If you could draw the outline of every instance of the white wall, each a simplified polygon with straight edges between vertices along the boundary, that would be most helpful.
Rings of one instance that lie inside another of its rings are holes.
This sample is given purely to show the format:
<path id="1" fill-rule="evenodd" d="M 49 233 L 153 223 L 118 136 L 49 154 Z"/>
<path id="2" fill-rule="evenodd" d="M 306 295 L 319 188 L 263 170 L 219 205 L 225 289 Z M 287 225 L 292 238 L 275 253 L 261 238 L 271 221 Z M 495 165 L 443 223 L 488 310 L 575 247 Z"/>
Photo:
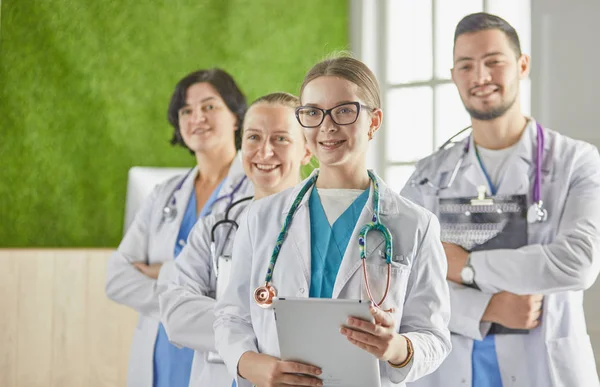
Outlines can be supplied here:
<path id="1" fill-rule="evenodd" d="M 532 111 L 541 123 L 572 137 L 588 141 L 600 146 L 598 94 L 600 83 L 599 65 L 600 61 L 600 27 L 597 22 L 600 15 L 600 0 L 532 0 Z"/>
<path id="2" fill-rule="evenodd" d="M 381 23 L 379 22 L 383 17 L 381 7 L 377 7 L 376 0 L 349 0 L 349 21 L 348 26 L 350 50 L 356 58 L 364 62 L 375 74 L 378 79 L 383 79 L 382 62 L 380 59 L 381 53 L 386 43 L 385 31 L 381 28 Z M 382 136 L 375 136 L 370 145 L 367 154 L 367 168 L 373 169 L 382 177 L 385 170 L 385 157 L 384 153 L 379 151 L 385 145 L 382 140 Z"/>
<path id="3" fill-rule="evenodd" d="M 544 125 L 571 137 L 587 141 L 600 147 L 599 119 L 600 109 L 598 94 L 600 85 L 600 26 L 598 22 L 600 15 L 600 0 L 532 0 L 532 114 Z M 600 280 L 586 293 L 584 302 L 589 333 L 592 338 L 597 363 L 600 371 L 600 293 Z"/>

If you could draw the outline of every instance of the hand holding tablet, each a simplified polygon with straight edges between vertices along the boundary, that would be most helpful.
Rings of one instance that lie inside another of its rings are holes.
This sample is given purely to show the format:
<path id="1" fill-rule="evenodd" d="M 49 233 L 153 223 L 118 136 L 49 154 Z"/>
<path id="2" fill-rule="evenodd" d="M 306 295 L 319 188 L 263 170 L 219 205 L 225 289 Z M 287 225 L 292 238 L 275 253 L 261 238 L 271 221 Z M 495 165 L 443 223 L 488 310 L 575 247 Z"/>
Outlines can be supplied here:
<path id="1" fill-rule="evenodd" d="M 348 318 L 352 317 L 352 321 L 360 319 L 364 323 L 373 325 L 376 321 L 370 310 L 370 301 L 312 298 L 275 298 L 273 302 L 279 341 L 281 360 L 319 366 L 322 372 L 318 377 L 323 381 L 323 386 L 362 387 L 366 386 L 379 387 L 381 383 L 378 358 L 349 341 L 346 336 L 340 333 L 340 327 L 347 326 Z M 352 330 L 353 334 L 366 333 Z"/>
<path id="2" fill-rule="evenodd" d="M 393 316 L 394 311 L 388 312 L 382 310 L 378 308 L 370 307 L 370 311 L 375 321 L 373 322 L 353 317 L 349 317 L 347 321 L 347 326 L 340 328 L 340 332 L 347 337 L 348 341 L 360 348 L 370 353 L 380 360 L 389 362 L 393 365 L 402 365 L 410 356 L 406 337 L 396 332 Z"/>

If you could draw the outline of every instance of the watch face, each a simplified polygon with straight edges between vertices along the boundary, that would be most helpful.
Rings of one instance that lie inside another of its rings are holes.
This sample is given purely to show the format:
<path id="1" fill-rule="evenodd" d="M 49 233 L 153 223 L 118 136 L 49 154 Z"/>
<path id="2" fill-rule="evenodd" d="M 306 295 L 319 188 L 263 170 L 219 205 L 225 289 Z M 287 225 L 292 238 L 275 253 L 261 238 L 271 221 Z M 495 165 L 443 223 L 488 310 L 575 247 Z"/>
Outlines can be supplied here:
<path id="1" fill-rule="evenodd" d="M 461 278 L 463 283 L 468 285 L 473 284 L 474 280 L 474 272 L 472 268 L 467 266 L 462 269 L 461 274 Z"/>

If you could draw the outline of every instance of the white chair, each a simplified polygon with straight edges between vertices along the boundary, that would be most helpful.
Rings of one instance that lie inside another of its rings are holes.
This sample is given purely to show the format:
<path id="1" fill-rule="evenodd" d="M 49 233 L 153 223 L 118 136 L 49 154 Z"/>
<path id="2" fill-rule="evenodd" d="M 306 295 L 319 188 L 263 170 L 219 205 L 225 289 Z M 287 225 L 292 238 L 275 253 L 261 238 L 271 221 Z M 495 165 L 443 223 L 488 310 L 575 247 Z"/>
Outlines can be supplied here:
<path id="1" fill-rule="evenodd" d="M 186 174 L 191 168 L 177 168 L 155 167 L 131 167 L 128 173 L 128 178 L 125 213 L 124 232 L 125 233 L 135 217 L 143 202 L 153 190 L 155 186 L 174 176 Z"/>

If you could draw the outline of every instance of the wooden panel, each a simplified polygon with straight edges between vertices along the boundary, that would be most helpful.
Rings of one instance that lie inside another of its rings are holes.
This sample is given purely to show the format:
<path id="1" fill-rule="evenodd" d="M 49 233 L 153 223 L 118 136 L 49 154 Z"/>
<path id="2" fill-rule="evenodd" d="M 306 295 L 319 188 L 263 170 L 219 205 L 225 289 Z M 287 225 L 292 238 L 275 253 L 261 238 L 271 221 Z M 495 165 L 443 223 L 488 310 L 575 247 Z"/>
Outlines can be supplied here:
<path id="1" fill-rule="evenodd" d="M 118 363 L 127 365 L 129 361 L 130 350 L 133 338 L 133 334 L 138 322 L 138 315 L 133 313 L 129 313 L 125 311 L 126 307 L 122 306 L 119 306 L 118 315 L 120 320 L 118 325 L 119 329 L 119 340 L 118 355 L 119 353 Z M 127 366 L 119 368 L 119 374 L 120 386 L 125 386 L 127 379 Z"/>
<path id="2" fill-rule="evenodd" d="M 8 256 L 0 255 L 0 361 L 0 386 L 9 387 L 17 387 L 17 357 L 18 299 L 16 296 L 18 293 L 18 282 L 19 278 L 17 261 Z"/>
<path id="3" fill-rule="evenodd" d="M 90 349 L 90 358 L 88 378 L 86 385 L 102 387 L 115 386 L 126 386 L 127 367 L 129 352 L 129 345 L 122 346 L 121 331 L 125 331 L 130 345 L 135 327 L 136 313 L 130 309 L 110 301 L 105 294 L 106 258 L 97 257 L 89 260 L 87 276 L 89 286 L 88 301 L 89 306 L 87 323 L 88 331 L 88 345 Z"/>
<path id="4" fill-rule="evenodd" d="M 87 372 L 86 365 L 89 352 L 86 347 L 86 297 L 87 285 L 86 271 L 89 258 L 78 251 L 55 252 L 54 265 L 54 280 L 52 296 L 53 300 L 52 347 L 52 379 L 48 385 L 53 387 L 74 386 L 85 386 L 84 379 Z"/>
<path id="5" fill-rule="evenodd" d="M 106 262 L 112 251 L 96 249 L 53 249 L 49 250 L 11 249 L 0 249 L 0 342 L 0 387 L 83 387 L 121 387 L 126 385 L 127 365 L 131 341 L 138 315 L 132 310 L 111 301 L 106 297 L 104 289 L 105 284 Z"/>
<path id="6" fill-rule="evenodd" d="M 19 303 L 18 320 L 17 368 L 18 386 L 37 387 L 47 387 L 52 377 L 52 329 L 53 315 L 54 255 L 42 252 L 38 252 L 21 256 L 15 255 L 14 258 L 18 260 L 19 270 L 19 288 L 16 294 Z"/>
<path id="7" fill-rule="evenodd" d="M 118 384 L 118 364 L 111 365 L 110 363 L 115 361 L 116 355 L 113 342 L 117 331 L 114 321 L 114 314 L 109 306 L 118 306 L 105 296 L 104 287 L 105 260 L 98 259 L 89 261 L 88 271 L 86 275 L 89 286 L 88 301 L 87 332 L 90 361 L 88 371 L 86 385 L 95 387 L 122 386 L 126 384 Z"/>

